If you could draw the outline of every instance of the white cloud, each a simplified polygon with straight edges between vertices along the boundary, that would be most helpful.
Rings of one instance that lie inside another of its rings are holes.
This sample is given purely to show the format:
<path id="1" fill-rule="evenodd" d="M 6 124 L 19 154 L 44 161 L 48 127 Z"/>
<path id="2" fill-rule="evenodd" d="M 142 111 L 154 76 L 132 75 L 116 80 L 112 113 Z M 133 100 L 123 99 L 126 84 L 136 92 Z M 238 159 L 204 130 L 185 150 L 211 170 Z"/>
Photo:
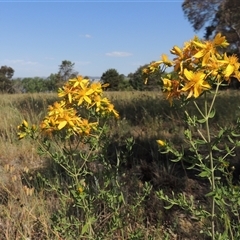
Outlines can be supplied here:
<path id="1" fill-rule="evenodd" d="M 88 38 L 92 38 L 93 37 L 89 34 L 81 34 L 80 37 Z"/>
<path id="2" fill-rule="evenodd" d="M 106 56 L 115 57 L 127 57 L 132 55 L 132 53 L 125 52 L 113 51 L 114 52 L 110 52 L 105 54 Z"/>

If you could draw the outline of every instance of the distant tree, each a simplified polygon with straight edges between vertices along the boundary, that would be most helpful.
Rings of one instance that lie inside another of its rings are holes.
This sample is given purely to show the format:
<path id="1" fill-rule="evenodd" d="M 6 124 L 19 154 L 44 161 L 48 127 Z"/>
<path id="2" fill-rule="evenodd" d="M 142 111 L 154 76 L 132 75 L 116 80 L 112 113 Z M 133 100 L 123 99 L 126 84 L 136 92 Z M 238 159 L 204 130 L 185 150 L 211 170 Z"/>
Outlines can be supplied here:
<path id="1" fill-rule="evenodd" d="M 59 71 L 58 73 L 60 77 L 60 79 L 64 82 L 66 82 L 68 79 L 76 77 L 78 74 L 79 73 L 75 71 L 74 68 L 75 63 L 70 62 L 72 61 L 64 60 L 59 67 Z"/>
<path id="2" fill-rule="evenodd" d="M 139 67 L 134 73 L 130 73 L 128 76 L 129 78 L 129 82 L 133 89 L 141 91 L 146 90 L 154 90 L 159 88 L 159 82 L 161 77 L 161 73 L 154 73 L 148 76 L 148 84 L 145 84 L 145 80 L 146 76 L 143 73 L 143 69 L 147 67 L 149 65 L 147 64 L 144 65 Z"/>
<path id="3" fill-rule="evenodd" d="M 133 90 L 132 86 L 131 86 L 129 81 L 129 77 L 126 77 L 126 76 L 122 74 L 120 75 L 122 78 L 121 82 L 120 82 L 118 87 L 120 91 L 128 91 Z"/>
<path id="4" fill-rule="evenodd" d="M 116 69 L 110 69 L 108 70 L 102 74 L 100 81 L 100 82 L 104 84 L 108 83 L 109 85 L 107 89 L 113 91 L 117 91 L 119 90 L 119 86 L 122 81 L 124 80 L 123 75 L 120 75 Z"/>
<path id="5" fill-rule="evenodd" d="M 200 29 L 205 28 L 205 38 L 208 39 L 215 35 L 216 33 L 220 32 L 225 35 L 227 39 L 230 44 L 229 52 L 236 53 L 240 56 L 240 1 L 238 0 L 184 0 L 182 7 L 185 15 L 189 21 L 192 25 L 195 31 L 199 31 Z"/>
<path id="6" fill-rule="evenodd" d="M 16 79 L 12 79 L 13 88 L 15 93 L 23 93 L 24 92 L 24 88 L 22 83 L 22 79 L 20 78 L 14 78 Z"/>
<path id="7" fill-rule="evenodd" d="M 10 67 L 6 66 L 1 66 L 0 71 L 0 91 L 6 93 L 14 93 L 13 82 L 11 80 L 14 74 L 14 70 Z"/>
<path id="8" fill-rule="evenodd" d="M 45 80 L 46 82 L 47 91 L 52 92 L 56 92 L 58 89 L 59 88 L 62 86 L 62 82 L 60 77 L 58 73 L 54 74 L 52 74 Z"/>
<path id="9" fill-rule="evenodd" d="M 27 92 L 31 93 L 40 92 L 44 92 L 48 91 L 47 87 L 47 83 L 46 79 L 44 79 L 39 77 L 35 77 L 33 78 L 26 78 L 22 79 L 22 83 L 24 91 Z"/>

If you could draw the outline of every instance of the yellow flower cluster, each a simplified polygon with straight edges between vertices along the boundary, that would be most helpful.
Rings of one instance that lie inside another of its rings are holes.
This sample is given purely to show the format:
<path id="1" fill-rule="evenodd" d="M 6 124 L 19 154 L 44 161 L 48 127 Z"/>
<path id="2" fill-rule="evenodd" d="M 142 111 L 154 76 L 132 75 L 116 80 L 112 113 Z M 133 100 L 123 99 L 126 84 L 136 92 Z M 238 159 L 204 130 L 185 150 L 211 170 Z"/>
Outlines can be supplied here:
<path id="1" fill-rule="evenodd" d="M 103 97 L 103 87 L 107 86 L 97 82 L 91 83 L 89 79 L 85 79 L 81 76 L 77 76 L 77 77 L 69 80 L 63 87 L 59 89 L 58 96 L 63 99 L 48 107 L 48 111 L 47 115 L 40 124 L 40 128 L 43 133 L 51 135 L 52 133 L 57 132 L 63 130 L 68 136 L 73 134 L 88 135 L 90 134 L 92 130 L 96 130 L 98 123 L 97 119 L 90 115 L 91 120 L 82 117 L 80 111 L 84 109 L 90 112 L 98 114 L 98 117 L 105 116 L 111 114 L 118 118 L 119 116 L 118 112 L 114 109 L 114 105 L 105 97 Z M 23 138 L 31 132 L 27 122 L 23 120 L 23 123 L 18 127 L 19 131 L 18 135 L 20 139 Z"/>
<path id="2" fill-rule="evenodd" d="M 48 110 L 48 114 L 42 122 L 40 126 L 43 131 L 47 133 L 51 133 L 63 129 L 67 130 L 69 133 L 89 135 L 91 131 L 96 129 L 98 122 L 89 122 L 88 120 L 81 117 L 79 111 L 77 110 L 79 107 L 87 109 L 89 111 L 93 110 L 103 115 L 111 113 L 116 117 L 120 117 L 114 107 L 107 98 L 103 97 L 103 88 L 106 85 L 102 85 L 98 82 L 92 83 L 91 84 L 89 79 L 85 79 L 81 76 L 77 76 L 77 77 L 69 80 L 63 87 L 58 90 L 58 96 L 63 99 L 59 102 L 55 102 L 52 106 L 49 106 Z"/>
<path id="3" fill-rule="evenodd" d="M 63 87 L 59 89 L 58 94 L 58 96 L 63 98 L 64 100 L 64 105 L 70 105 L 75 107 L 78 106 L 86 107 L 87 109 L 94 108 L 95 108 L 96 112 L 99 112 L 103 114 L 103 115 L 111 113 L 116 117 L 118 118 L 119 117 L 118 113 L 114 108 L 114 107 L 106 97 L 103 97 L 103 88 L 108 86 L 108 84 L 106 84 L 102 85 L 101 83 L 97 82 L 90 83 L 90 79 L 85 79 L 81 76 L 77 77 L 69 80 Z"/>
<path id="4" fill-rule="evenodd" d="M 97 126 L 97 122 L 93 123 L 89 123 L 88 120 L 82 118 L 77 115 L 77 111 L 73 108 L 69 107 L 67 109 L 64 101 L 59 101 L 61 102 L 56 102 L 51 106 L 49 106 L 48 111 L 48 116 L 44 118 L 44 119 L 40 125 L 40 127 L 44 132 L 49 133 L 60 130 L 64 128 L 68 130 L 70 134 L 71 133 L 85 134 L 89 134 L 91 129 L 95 128 Z"/>
<path id="5" fill-rule="evenodd" d="M 177 73 L 178 77 L 174 78 L 170 76 L 162 79 L 163 86 L 163 90 L 166 94 L 166 98 L 172 103 L 173 98 L 179 98 L 181 94 L 185 94 L 188 98 L 192 97 L 197 98 L 205 91 L 211 89 L 213 84 L 220 83 L 224 81 L 230 81 L 231 77 L 235 77 L 240 81 L 240 74 L 239 70 L 240 66 L 237 56 L 233 55 L 229 57 L 226 53 L 222 53 L 222 48 L 226 48 L 229 45 L 224 36 L 222 36 L 219 32 L 212 41 L 205 41 L 201 40 L 197 37 L 195 37 L 190 41 L 185 43 L 183 48 L 179 48 L 178 46 L 174 46 L 170 52 L 175 56 L 171 62 L 167 56 L 163 54 L 161 60 L 151 63 L 147 68 L 143 70 L 143 73 L 148 74 L 158 71 L 162 64 L 165 68 L 169 67 L 173 67 L 175 73 Z"/>
<path id="6" fill-rule="evenodd" d="M 17 127 L 19 132 L 17 134 L 19 139 L 23 139 L 25 137 L 30 134 L 35 134 L 33 133 L 37 131 L 37 126 L 35 125 L 29 126 L 28 122 L 25 120 L 23 120 L 22 124 Z"/>

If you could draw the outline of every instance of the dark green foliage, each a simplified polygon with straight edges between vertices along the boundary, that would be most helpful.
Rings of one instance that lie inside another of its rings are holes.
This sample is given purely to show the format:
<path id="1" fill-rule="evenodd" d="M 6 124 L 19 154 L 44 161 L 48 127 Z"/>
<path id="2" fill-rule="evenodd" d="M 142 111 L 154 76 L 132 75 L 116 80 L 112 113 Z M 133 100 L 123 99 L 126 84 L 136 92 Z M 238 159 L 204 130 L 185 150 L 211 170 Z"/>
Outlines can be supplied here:
<path id="1" fill-rule="evenodd" d="M 124 80 L 124 76 L 119 74 L 117 70 L 115 69 L 110 69 L 108 70 L 102 74 L 101 79 L 100 78 L 101 83 L 105 84 L 109 84 L 109 85 L 106 90 L 117 91 L 119 90 L 120 82 L 121 84 Z"/>
<path id="2" fill-rule="evenodd" d="M 129 81 L 126 77 L 119 85 L 119 90 L 122 91 L 129 91 L 133 90 L 132 86 L 131 86 Z"/>
<path id="3" fill-rule="evenodd" d="M 19 80 L 19 79 L 14 80 L 14 84 L 15 88 L 18 88 L 18 92 L 26 92 L 30 93 L 43 92 L 56 92 L 57 90 L 60 86 L 61 82 L 60 78 L 58 74 L 52 74 L 47 78 L 34 77 L 32 78 L 24 78 Z"/>
<path id="4" fill-rule="evenodd" d="M 15 93 L 28 93 L 47 92 L 56 92 L 61 85 L 60 84 L 62 83 L 60 79 L 58 74 L 51 74 L 49 77 L 45 78 L 35 77 L 31 78 L 31 77 L 20 79 L 22 78 L 17 78 L 12 80 L 13 86 Z"/>
<path id="5" fill-rule="evenodd" d="M 35 77 L 33 78 L 26 78 L 22 79 L 22 83 L 24 91 L 25 92 L 33 93 L 36 92 L 46 92 L 47 90 L 47 88 L 45 79 L 39 77 Z"/>
<path id="6" fill-rule="evenodd" d="M 62 86 L 62 82 L 60 77 L 58 73 L 56 74 L 52 74 L 45 80 L 46 82 L 47 91 L 51 92 L 55 92 L 59 89 L 58 88 Z"/>
<path id="7" fill-rule="evenodd" d="M 143 73 L 143 69 L 147 67 L 149 65 L 147 64 L 142 66 L 141 66 L 137 69 L 135 73 L 131 73 L 128 75 L 130 84 L 133 88 L 133 89 L 141 91 L 146 90 L 154 90 L 159 89 L 159 82 L 161 79 L 161 74 L 160 72 L 156 73 L 154 73 L 148 76 L 148 84 L 145 84 L 145 81 L 146 77 Z"/>
<path id="8" fill-rule="evenodd" d="M 13 84 L 11 80 L 14 74 L 14 70 L 10 67 L 6 66 L 1 66 L 0 71 L 0 91 L 6 93 L 14 93 L 14 91 Z"/>
<path id="9" fill-rule="evenodd" d="M 133 90 L 133 87 L 131 85 L 128 77 L 125 77 L 122 73 L 121 77 L 122 75 L 122 80 L 119 84 L 119 90 L 122 91 L 129 91 Z"/>

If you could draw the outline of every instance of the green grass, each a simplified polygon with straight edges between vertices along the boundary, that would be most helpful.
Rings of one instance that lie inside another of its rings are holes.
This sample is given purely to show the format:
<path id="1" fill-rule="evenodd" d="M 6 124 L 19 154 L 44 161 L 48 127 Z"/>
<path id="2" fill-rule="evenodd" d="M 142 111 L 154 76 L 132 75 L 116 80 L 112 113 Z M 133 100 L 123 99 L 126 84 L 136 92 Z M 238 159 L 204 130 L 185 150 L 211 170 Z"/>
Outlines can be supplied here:
<path id="1" fill-rule="evenodd" d="M 111 212 L 106 210 L 103 217 L 107 223 L 97 225 L 96 229 L 105 233 L 104 237 L 98 239 L 202 239 L 199 233 L 202 223 L 197 223 L 188 219 L 180 209 L 175 208 L 169 212 L 164 211 L 163 204 L 156 197 L 155 191 L 163 189 L 169 192 L 174 191 L 184 191 L 202 199 L 207 189 L 194 178 L 186 178 L 182 166 L 170 162 L 167 156 L 159 155 L 156 139 L 170 140 L 178 147 L 184 146 L 184 131 L 186 127 L 182 111 L 170 106 L 168 102 L 164 100 L 161 92 L 107 92 L 106 96 L 110 98 L 119 112 L 120 120 L 111 120 L 111 130 L 108 137 L 110 142 L 107 158 L 114 163 L 120 156 L 121 166 L 121 179 L 125 184 L 124 193 L 128 202 L 121 211 L 130 219 L 123 219 L 129 224 L 121 229 L 108 229 L 106 225 L 113 226 L 107 219 L 111 217 Z M 48 192 L 44 184 L 37 177 L 37 171 L 41 172 L 48 180 L 57 183 L 62 181 L 59 171 L 55 165 L 47 159 L 38 155 L 36 143 L 29 140 L 17 141 L 17 126 L 25 119 L 30 122 L 38 124 L 46 113 L 48 105 L 57 100 L 56 94 L 18 94 L 14 95 L 0 95 L 0 116 L 1 120 L 0 131 L 0 179 L 0 240 L 27 239 L 61 239 L 56 229 L 52 228 L 52 215 L 62 203 L 55 193 Z M 240 95 L 237 91 L 223 91 L 217 100 L 216 106 L 217 114 L 211 124 L 218 131 L 218 125 L 222 126 L 235 124 L 240 114 L 238 103 Z M 145 182 L 151 185 L 152 189 L 147 197 L 143 199 L 140 207 L 134 208 L 136 196 L 142 196 Z M 134 140 L 131 152 L 127 151 L 126 140 L 131 138 Z M 189 104 L 188 111 L 194 113 L 194 108 Z"/>

